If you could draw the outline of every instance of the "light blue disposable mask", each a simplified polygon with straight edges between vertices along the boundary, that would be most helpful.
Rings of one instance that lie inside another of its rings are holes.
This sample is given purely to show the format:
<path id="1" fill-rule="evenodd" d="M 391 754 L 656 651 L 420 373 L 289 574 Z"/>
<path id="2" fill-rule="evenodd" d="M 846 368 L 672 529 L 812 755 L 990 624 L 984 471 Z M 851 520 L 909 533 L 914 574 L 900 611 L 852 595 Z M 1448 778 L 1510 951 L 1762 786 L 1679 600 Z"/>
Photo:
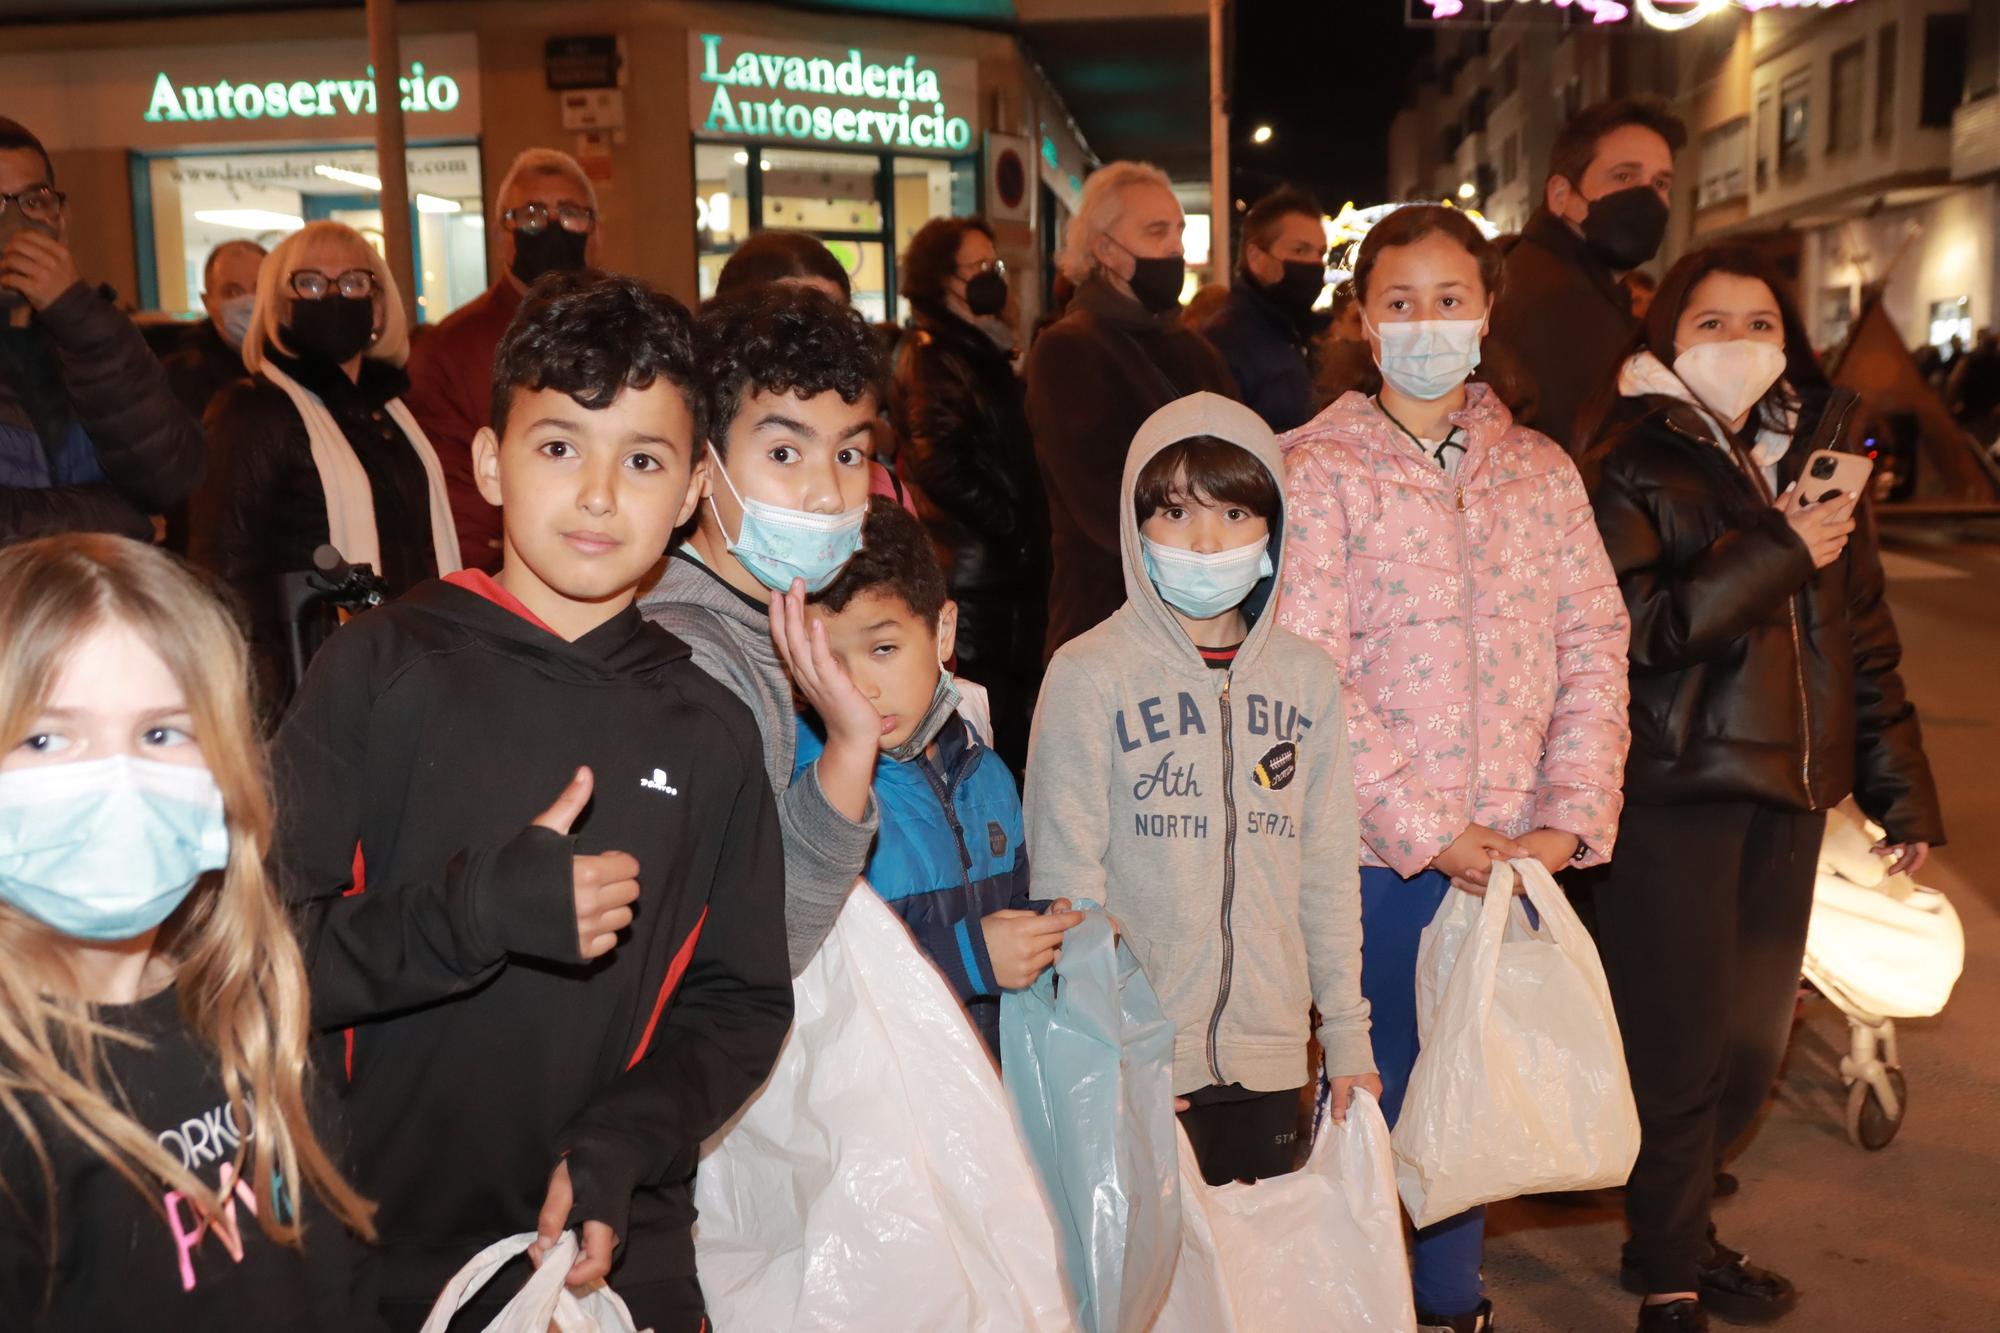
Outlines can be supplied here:
<path id="1" fill-rule="evenodd" d="M 129 939 L 161 924 L 178 908 L 203 873 L 227 866 L 229 838 L 220 791 L 208 769 L 119 756 L 105 759 L 0 772 L 0 899 L 66 936 L 97 941 Z"/>
<path id="2" fill-rule="evenodd" d="M 1205 554 L 1157 543 L 1141 535 L 1144 568 L 1159 594 L 1172 608 L 1193 619 L 1208 620 L 1240 605 L 1260 581 L 1274 573 L 1267 537 L 1238 548 Z"/>
<path id="3" fill-rule="evenodd" d="M 1483 320 L 1393 322 L 1377 327 L 1364 317 L 1364 322 L 1380 343 L 1376 359 L 1385 382 L 1405 396 L 1420 401 L 1432 401 L 1445 396 L 1467 380 L 1480 363 Z"/>
<path id="4" fill-rule="evenodd" d="M 220 301 L 218 308 L 218 328 L 226 343 L 232 348 L 241 349 L 251 325 L 255 302 L 254 294 L 247 293 Z"/>
<path id="5" fill-rule="evenodd" d="M 814 514 L 741 497 L 717 454 L 714 468 L 739 504 L 742 516 L 738 534 L 731 540 L 723 528 L 727 548 L 758 581 L 774 591 L 788 591 L 794 578 L 803 579 L 807 593 L 817 593 L 830 583 L 860 547 L 867 504 L 836 514 Z M 718 528 L 722 522 L 716 509 Z"/>
<path id="6" fill-rule="evenodd" d="M 898 745 L 882 752 L 895 762 L 910 762 L 919 756 L 939 734 L 959 706 L 961 695 L 954 682 L 954 674 L 940 664 L 940 676 L 931 701 L 925 713 L 909 736 Z"/>

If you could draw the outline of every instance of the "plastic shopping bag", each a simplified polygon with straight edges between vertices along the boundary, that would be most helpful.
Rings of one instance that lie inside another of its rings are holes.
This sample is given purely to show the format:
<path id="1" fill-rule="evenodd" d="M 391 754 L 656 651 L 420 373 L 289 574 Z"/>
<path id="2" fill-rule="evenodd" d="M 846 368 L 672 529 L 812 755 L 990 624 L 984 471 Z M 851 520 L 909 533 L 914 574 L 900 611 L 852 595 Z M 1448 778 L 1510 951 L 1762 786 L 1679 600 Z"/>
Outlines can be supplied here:
<path id="1" fill-rule="evenodd" d="M 566 1231 L 518 1294 L 487 1327 L 485 1333 L 639 1333 L 624 1302 L 600 1282 L 579 1295 L 563 1282 L 578 1256 L 576 1233 Z M 525 1252 L 537 1237 L 531 1231 L 497 1241 L 478 1253 L 450 1280 L 424 1324 L 420 1333 L 443 1333 L 463 1304 L 481 1289 L 497 1271 Z"/>
<path id="2" fill-rule="evenodd" d="M 1297 1172 L 1248 1184 L 1206 1185 L 1184 1133 L 1180 1136 L 1184 1229 L 1183 1246 L 1170 1293 L 1152 1333 L 1315 1333 L 1327 1329 L 1369 1333 L 1412 1333 L 1415 1317 L 1387 1125 L 1372 1094 L 1356 1090 L 1343 1123 L 1335 1124 L 1322 1106 L 1317 1134 L 1307 1163 Z"/>
<path id="3" fill-rule="evenodd" d="M 1059 961 L 1030 988 L 1003 994 L 1001 1013 L 1002 1070 L 1033 1157 L 1049 1190 L 1083 1333 L 1130 1333 L 1147 1327 L 1167 1290 L 1181 1242 L 1180 1176 L 1172 1102 L 1173 1029 L 1131 949 L 1114 940 L 1110 919 L 1094 904 L 1078 902 L 1086 918 L 1066 933 Z"/>
<path id="4" fill-rule="evenodd" d="M 1872 888 L 1859 887 L 1840 877 L 1822 874 L 1817 878 L 1804 955 L 1804 971 L 1810 980 L 1870 1014 L 1888 1018 L 1930 1017 L 1944 1009 L 1964 965 L 1964 934 L 1960 919 L 1943 894 L 1921 886 L 1900 900 Z"/>
<path id="5" fill-rule="evenodd" d="M 1071 1327 L 1054 1228 L 990 1055 L 948 986 L 892 913 L 864 882 L 850 895 L 830 937 L 795 986 L 795 1022 L 768 1081 L 735 1120 L 707 1142 L 696 1177 L 696 1253 L 709 1313 L 724 1330 L 896 1333 L 1038 1333 Z"/>
<path id="6" fill-rule="evenodd" d="M 1639 1126 L 1616 1020 L 1600 960 L 1579 919 L 1545 867 L 1530 859 L 1496 864 L 1484 898 L 1452 890 L 1421 937 L 1417 967 L 1417 1007 L 1421 1048 L 1392 1139 L 1399 1191 L 1417 1227 L 1427 1226 L 1484 1203 L 1529 1193 L 1609 1187 L 1625 1182 L 1639 1148 Z M 1533 927 L 1512 888 L 1518 876 L 1540 921 Z"/>

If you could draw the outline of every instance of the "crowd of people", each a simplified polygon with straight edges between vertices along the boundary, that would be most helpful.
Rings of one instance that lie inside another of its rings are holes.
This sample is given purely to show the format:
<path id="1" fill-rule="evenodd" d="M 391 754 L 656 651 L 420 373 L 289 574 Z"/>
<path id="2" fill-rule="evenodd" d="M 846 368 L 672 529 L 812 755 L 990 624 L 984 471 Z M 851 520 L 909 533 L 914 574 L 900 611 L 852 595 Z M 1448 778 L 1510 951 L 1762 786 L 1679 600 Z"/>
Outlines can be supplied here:
<path id="1" fill-rule="evenodd" d="M 901 258 L 912 321 L 888 338 L 853 309 L 847 272 L 809 235 L 765 231 L 738 249 L 701 311 L 595 265 L 600 225 L 590 178 L 561 152 L 523 153 L 493 200 L 500 275 L 488 291 L 419 337 L 379 253 L 337 222 L 217 248 L 202 273 L 206 321 L 164 366 L 105 294 L 80 280 L 63 238 L 77 219 L 33 133 L 0 120 L 0 1288 L 9 1328 L 178 1328 L 418 1329 L 458 1266 L 493 1239 L 533 1231 L 536 1266 L 575 1228 L 572 1287 L 609 1280 L 643 1328 L 708 1328 L 692 1233 L 699 1149 L 757 1092 L 787 1036 L 794 992 L 859 881 L 893 908 L 998 1060 L 1000 996 L 1035 982 L 1092 903 L 1110 913 L 1173 1021 L 1173 1108 L 1209 1184 L 1277 1178 L 1299 1167 L 1322 1073 L 1336 1120 L 1365 1087 L 1395 1123 L 1424 1040 L 1416 987 L 1420 935 L 1454 893 L 1484 895 L 1498 861 L 1539 861 L 1592 914 L 1642 1128 L 1621 1267 L 1640 1329 L 1681 1333 L 1788 1312 L 1794 1286 L 1718 1238 L 1709 1211 L 1786 1046 L 1825 812 L 1849 795 L 1888 831 L 1879 854 L 1912 873 L 1944 837 L 1863 492 L 1812 485 L 1810 457 L 1850 451 L 1856 400 L 1821 371 L 1784 276 L 1757 250 L 1718 244 L 1646 276 L 1666 234 L 1680 123 L 1657 102 L 1631 98 L 1584 109 L 1555 140 L 1542 207 L 1518 237 L 1495 241 L 1455 208 L 1413 203 L 1369 230 L 1328 313 L 1319 204 L 1285 189 L 1247 211 L 1235 280 L 1201 321 L 1182 311 L 1184 216 L 1164 174 L 1126 161 L 1093 172 L 1062 238 L 1063 308 L 1022 348 L 993 227 L 975 216 L 930 221 Z M 1478 1208 L 1414 1232 L 1410 1271 L 1422 1330 L 1495 1329 Z M 385 604 L 348 617 L 287 595 L 322 544 L 378 577 Z M 483 1329 L 510 1294 L 501 1283 L 450 1325 Z"/>

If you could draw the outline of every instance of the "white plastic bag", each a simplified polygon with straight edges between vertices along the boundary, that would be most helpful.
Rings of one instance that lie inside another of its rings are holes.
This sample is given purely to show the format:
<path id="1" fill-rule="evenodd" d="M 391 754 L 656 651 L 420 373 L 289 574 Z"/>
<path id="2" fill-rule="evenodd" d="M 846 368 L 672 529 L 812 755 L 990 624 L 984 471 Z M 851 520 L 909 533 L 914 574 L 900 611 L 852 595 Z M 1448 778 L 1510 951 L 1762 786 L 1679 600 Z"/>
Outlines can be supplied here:
<path id="1" fill-rule="evenodd" d="M 1151 1333 L 1316 1333 L 1330 1328 L 1355 1333 L 1412 1333 L 1415 1319 L 1401 1217 L 1392 1169 L 1389 1131 L 1373 1095 L 1357 1089 L 1342 1125 L 1324 1115 L 1307 1163 L 1297 1172 L 1248 1184 L 1206 1185 L 1184 1133 L 1180 1136 L 1184 1234 L 1180 1260 L 1166 1303 Z"/>
<path id="2" fill-rule="evenodd" d="M 1072 1324 L 1051 1217 L 990 1056 L 944 979 L 917 948 L 900 922 L 863 882 L 850 896 L 829 939 L 794 986 L 795 1022 L 769 1080 L 734 1121 L 706 1144 L 696 1178 L 696 1253 L 708 1309 L 717 1327 L 725 1330 L 1009 1333 L 1068 1329 Z"/>
<path id="3" fill-rule="evenodd" d="M 1496 864 L 1484 898 L 1451 890 L 1421 937 L 1417 966 L 1417 1010 L 1421 1047 L 1392 1139 L 1399 1191 L 1417 1227 L 1424 1227 L 1485 1203 L 1530 1193 L 1611 1187 L 1624 1183 L 1638 1152 L 1640 1130 L 1615 1014 L 1599 958 L 1580 921 L 1546 868 L 1531 859 Z M 1517 876 L 1540 919 L 1536 928 L 1512 892 Z"/>
<path id="4" fill-rule="evenodd" d="M 485 1333 L 639 1333 L 624 1302 L 600 1282 L 579 1296 L 563 1282 L 579 1253 L 575 1233 L 566 1231 L 526 1284 L 487 1327 Z M 527 1250 L 536 1237 L 531 1231 L 497 1241 L 478 1253 L 447 1283 L 420 1333 L 443 1333 L 456 1313 L 502 1268 Z"/>

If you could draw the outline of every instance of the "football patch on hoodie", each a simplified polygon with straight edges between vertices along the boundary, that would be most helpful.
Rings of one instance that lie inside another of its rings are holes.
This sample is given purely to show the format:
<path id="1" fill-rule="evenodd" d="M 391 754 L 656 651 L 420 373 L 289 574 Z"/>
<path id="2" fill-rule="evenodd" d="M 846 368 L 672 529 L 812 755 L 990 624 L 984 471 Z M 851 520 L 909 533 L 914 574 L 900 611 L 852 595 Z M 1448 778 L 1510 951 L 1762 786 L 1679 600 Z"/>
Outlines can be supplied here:
<path id="1" fill-rule="evenodd" d="M 1259 759 L 1253 769 L 1253 778 L 1259 786 L 1268 790 L 1282 790 L 1292 782 L 1296 774 L 1297 764 L 1296 743 L 1287 741 L 1274 746 Z"/>

